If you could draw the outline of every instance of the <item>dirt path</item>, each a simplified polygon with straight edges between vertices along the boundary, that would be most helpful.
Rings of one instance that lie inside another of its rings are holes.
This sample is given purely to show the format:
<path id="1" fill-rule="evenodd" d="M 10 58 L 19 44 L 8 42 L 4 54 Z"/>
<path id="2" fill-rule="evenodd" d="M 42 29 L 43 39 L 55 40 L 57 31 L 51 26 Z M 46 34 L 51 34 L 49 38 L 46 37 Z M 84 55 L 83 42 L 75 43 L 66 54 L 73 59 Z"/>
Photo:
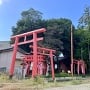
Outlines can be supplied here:
<path id="1" fill-rule="evenodd" d="M 90 84 L 82 84 L 80 85 L 71 85 L 63 87 L 55 87 L 43 89 L 36 89 L 29 87 L 23 87 L 25 88 L 20 87 L 18 88 L 17 86 L 9 85 L 4 86 L 6 87 L 0 88 L 0 90 L 90 90 Z"/>
<path id="2" fill-rule="evenodd" d="M 58 87 L 43 89 L 46 90 L 90 90 L 90 84 L 83 84 L 79 85 L 73 85 L 62 87 Z"/>
<path id="3" fill-rule="evenodd" d="M 44 88 L 45 89 L 41 88 L 42 89 L 36 88 L 36 85 L 35 87 L 33 86 L 28 86 L 30 85 L 26 86 L 25 86 L 21 83 L 2 83 L 4 84 L 0 84 L 0 90 L 90 90 L 90 83 L 85 84 L 73 85 L 68 85 L 60 87 L 56 87 Z"/>

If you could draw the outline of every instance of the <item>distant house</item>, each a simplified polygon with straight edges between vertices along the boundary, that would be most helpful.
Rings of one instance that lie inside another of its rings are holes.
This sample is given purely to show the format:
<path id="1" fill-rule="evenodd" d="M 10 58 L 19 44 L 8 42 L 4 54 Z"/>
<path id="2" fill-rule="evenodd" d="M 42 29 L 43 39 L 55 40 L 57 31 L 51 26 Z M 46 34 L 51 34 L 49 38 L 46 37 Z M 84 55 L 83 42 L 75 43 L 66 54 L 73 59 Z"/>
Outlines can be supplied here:
<path id="1" fill-rule="evenodd" d="M 10 72 L 9 71 L 11 62 L 13 50 L 13 46 L 12 48 L 9 41 L 0 41 L 0 71 Z M 21 56 L 25 55 L 26 52 L 19 48 L 18 47 L 17 56 L 16 54 L 16 58 L 15 71 L 17 67 L 18 68 L 22 66 L 20 65 L 22 62 Z"/>

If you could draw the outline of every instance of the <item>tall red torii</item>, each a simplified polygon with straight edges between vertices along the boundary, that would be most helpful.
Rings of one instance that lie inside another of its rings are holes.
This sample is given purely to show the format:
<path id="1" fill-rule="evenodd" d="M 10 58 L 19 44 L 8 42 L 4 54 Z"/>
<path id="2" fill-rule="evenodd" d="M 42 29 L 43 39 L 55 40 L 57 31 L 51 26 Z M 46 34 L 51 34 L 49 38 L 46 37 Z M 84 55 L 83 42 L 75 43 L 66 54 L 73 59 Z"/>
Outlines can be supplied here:
<path id="1" fill-rule="evenodd" d="M 33 74 L 32 78 L 33 77 L 37 75 L 37 68 L 36 70 L 37 66 L 37 42 L 44 39 L 42 37 L 39 37 L 38 39 L 37 34 L 47 31 L 46 30 L 45 28 L 40 28 L 42 29 L 39 29 L 29 32 L 17 35 L 11 37 L 12 41 L 14 41 L 14 44 L 12 45 L 13 47 L 13 52 L 12 59 L 10 67 L 10 71 L 9 72 L 10 78 L 12 78 L 14 71 L 15 64 L 16 56 L 18 45 L 26 44 L 29 43 L 33 43 L 33 48 L 34 46 L 33 51 L 33 56 L 34 62 L 32 76 Z M 29 36 L 32 35 L 33 37 L 33 39 L 29 40 L 27 40 L 28 35 Z M 19 41 L 22 37 L 23 39 L 23 41 Z"/>

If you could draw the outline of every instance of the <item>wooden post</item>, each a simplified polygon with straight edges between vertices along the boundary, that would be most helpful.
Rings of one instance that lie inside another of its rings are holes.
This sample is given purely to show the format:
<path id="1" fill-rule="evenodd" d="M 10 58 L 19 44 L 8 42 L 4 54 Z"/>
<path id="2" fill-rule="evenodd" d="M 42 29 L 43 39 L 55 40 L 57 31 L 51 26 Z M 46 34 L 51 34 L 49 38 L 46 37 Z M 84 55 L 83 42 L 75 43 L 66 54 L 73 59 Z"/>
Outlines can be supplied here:
<path id="1" fill-rule="evenodd" d="M 73 77 L 73 34 L 72 23 L 71 25 L 71 71 Z"/>
<path id="2" fill-rule="evenodd" d="M 78 61 L 77 64 L 77 70 L 79 76 L 80 65 L 80 61 Z"/>
<path id="3" fill-rule="evenodd" d="M 50 54 L 51 65 L 52 77 L 53 81 L 55 79 L 54 70 L 53 59 L 53 54 L 51 49 Z"/>

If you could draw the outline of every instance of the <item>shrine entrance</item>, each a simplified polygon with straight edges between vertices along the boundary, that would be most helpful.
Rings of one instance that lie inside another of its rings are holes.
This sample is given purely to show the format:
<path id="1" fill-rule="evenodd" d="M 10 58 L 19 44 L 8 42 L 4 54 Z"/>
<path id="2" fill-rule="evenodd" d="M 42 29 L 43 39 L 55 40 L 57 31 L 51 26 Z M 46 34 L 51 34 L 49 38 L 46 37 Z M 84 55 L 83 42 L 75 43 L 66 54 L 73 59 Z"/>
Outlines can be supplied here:
<path id="1" fill-rule="evenodd" d="M 23 57 L 23 61 L 25 63 L 21 65 L 28 64 L 26 65 L 27 67 L 27 73 L 29 73 L 28 68 L 30 68 L 32 62 L 33 62 L 32 71 L 32 77 L 36 77 L 38 74 L 42 74 L 43 70 L 42 69 L 43 64 L 45 64 L 41 62 L 45 62 L 45 56 L 49 56 L 50 58 L 51 69 L 52 75 L 53 80 L 55 77 L 54 72 L 53 57 L 53 56 L 55 52 L 55 50 L 45 48 L 39 47 L 38 47 L 37 43 L 39 42 L 37 41 L 43 40 L 43 37 L 38 37 L 38 34 L 42 33 L 46 31 L 44 28 L 40 28 L 42 29 L 39 29 L 29 32 L 17 35 L 11 37 L 11 39 L 13 42 L 12 47 L 13 45 L 13 51 L 12 60 L 9 73 L 11 79 L 14 73 L 15 64 L 16 56 L 18 45 L 24 45 L 22 44 L 32 43 L 32 46 L 29 47 L 32 48 L 32 53 L 31 51 L 32 54 L 28 56 L 26 55 Z M 32 39 L 28 39 L 29 36 L 32 36 Z M 40 66 L 41 64 L 42 66 Z"/>

